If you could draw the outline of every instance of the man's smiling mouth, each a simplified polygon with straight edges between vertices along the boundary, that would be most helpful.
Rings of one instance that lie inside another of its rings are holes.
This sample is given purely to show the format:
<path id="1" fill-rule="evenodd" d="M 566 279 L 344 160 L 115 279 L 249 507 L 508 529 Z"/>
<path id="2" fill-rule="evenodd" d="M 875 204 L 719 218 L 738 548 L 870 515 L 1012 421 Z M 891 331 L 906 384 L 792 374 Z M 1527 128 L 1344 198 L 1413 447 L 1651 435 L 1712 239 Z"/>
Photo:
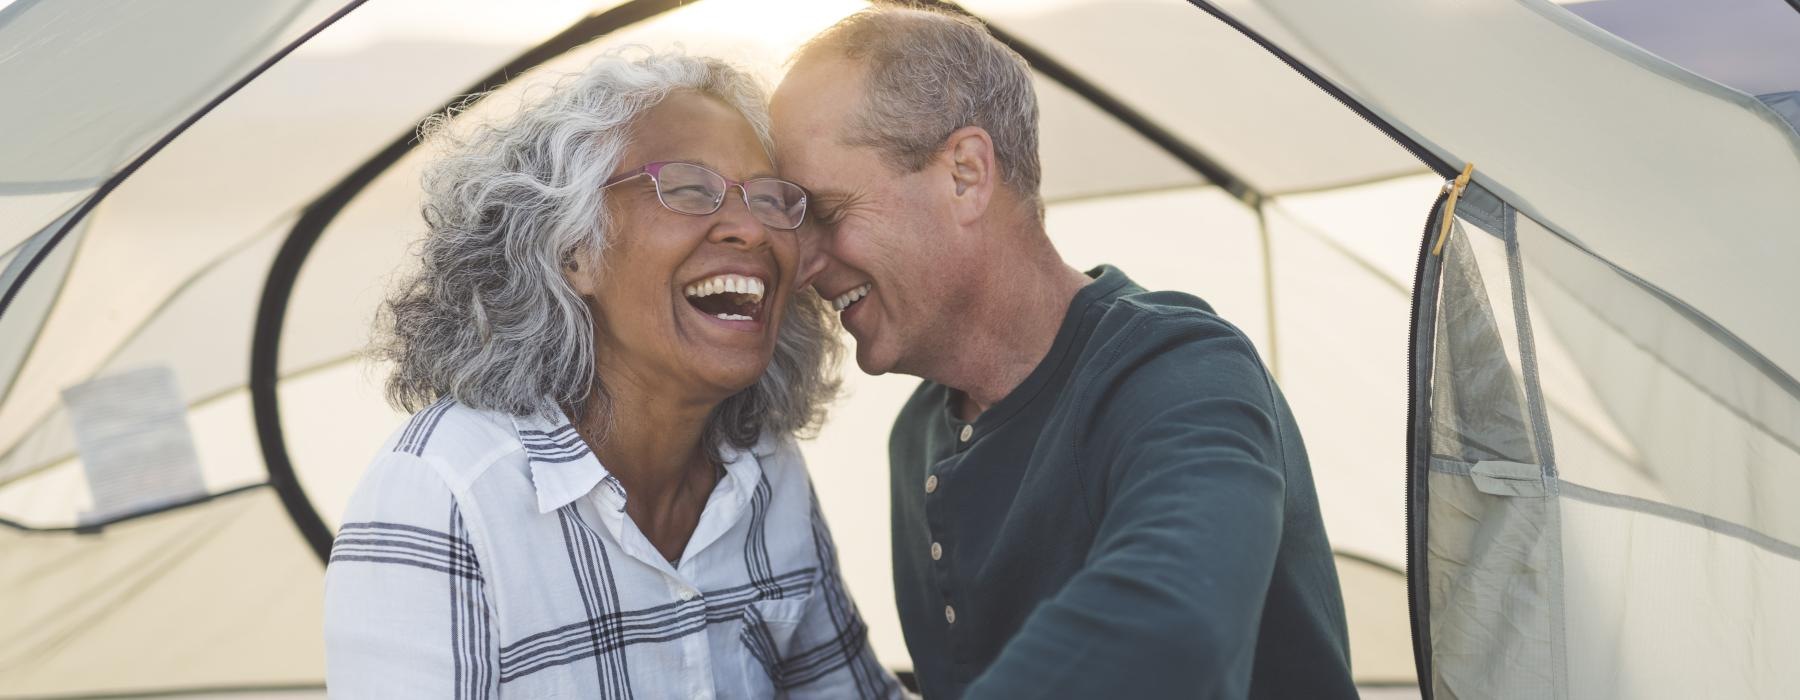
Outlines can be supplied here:
<path id="1" fill-rule="evenodd" d="M 732 274 L 726 274 L 703 279 L 687 286 L 683 291 L 688 303 L 703 313 L 726 321 L 756 321 L 761 319 L 766 282 L 758 278 Z"/>
<path id="2" fill-rule="evenodd" d="M 872 287 L 872 283 L 866 283 L 842 294 L 832 300 L 834 310 L 840 313 L 867 296 Z"/>

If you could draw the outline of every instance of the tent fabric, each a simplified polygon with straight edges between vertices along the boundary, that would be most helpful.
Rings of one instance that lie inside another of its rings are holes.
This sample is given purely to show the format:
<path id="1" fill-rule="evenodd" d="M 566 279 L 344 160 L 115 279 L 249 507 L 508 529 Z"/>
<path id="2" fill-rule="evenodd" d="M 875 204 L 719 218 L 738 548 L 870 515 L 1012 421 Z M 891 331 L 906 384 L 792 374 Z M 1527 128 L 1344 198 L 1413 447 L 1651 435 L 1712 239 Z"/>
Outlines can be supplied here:
<path id="1" fill-rule="evenodd" d="M 1800 133 L 1800 91 L 1788 91 L 1759 95 L 1758 99 L 1762 101 Z"/>
<path id="2" fill-rule="evenodd" d="M 1564 4 L 1570 13 L 1667 61 L 1710 80 L 1749 95 L 1760 95 L 1800 89 L 1800 14 L 1789 4 L 1759 0 L 1715 0 L 1702 4 L 1673 0 L 1589 0 Z"/>
<path id="3" fill-rule="evenodd" d="M 1787 267 L 1800 256 L 1800 237 L 1775 235 L 1800 221 L 1800 138 L 1777 114 L 1751 96 L 1690 72 L 1586 22 L 1548 0 L 1486 0 L 1458 3 L 1404 0 L 1349 4 L 1315 0 L 1263 0 L 1241 18 L 1256 29 L 1294 37 L 1309 62 L 1385 120 L 1450 164 L 1476 163 L 1476 180 L 1532 217 L 1683 300 L 1724 326 L 1790 374 L 1800 374 L 1800 326 L 1766 322 L 1785 313 L 1786 301 L 1800 296 Z M 1788 46 L 1800 45 L 1800 23 L 1779 14 Z"/>
<path id="4" fill-rule="evenodd" d="M 4 117 L 8 127 L 0 137 L 0 185 L 9 193 L 82 192 L 96 187 L 126 159 L 168 131 L 178 121 L 189 116 L 197 100 L 208 97 L 266 55 L 311 4 L 300 0 L 252 4 L 213 0 L 160 7 L 153 3 L 59 3 L 24 0 L 0 9 L 0 46 L 25 47 L 0 63 L 0 80 L 10 88 Z M 209 42 L 186 42 L 193 36 L 214 36 Z"/>
<path id="5" fill-rule="evenodd" d="M 1117 264 L 1147 285 L 1199 294 L 1247 332 L 1279 378 L 1306 436 L 1347 602 L 1355 677 L 1369 690 L 1404 688 L 1423 667 L 1422 692 L 1450 697 L 1675 695 L 1701 688 L 1772 697 L 1800 692 L 1779 661 L 1795 655 L 1796 436 L 1800 334 L 1784 318 L 1800 211 L 1800 150 L 1776 98 L 1784 53 L 1729 62 L 1730 41 L 1688 51 L 1639 9 L 1665 0 L 1423 2 L 972 0 L 962 5 L 1037 57 L 1048 232 L 1073 265 Z M 316 587 L 321 564 L 285 508 L 296 497 L 334 528 L 363 464 L 403 417 L 380 398 L 385 368 L 362 358 L 375 310 L 420 236 L 417 180 L 428 151 L 408 149 L 339 207 L 295 268 L 284 306 L 266 308 L 263 297 L 308 206 L 485 76 L 586 17 L 621 17 L 623 25 L 516 75 L 458 119 L 497 115 L 602 51 L 633 43 L 722 56 L 776 80 L 791 49 L 862 2 L 545 0 L 528 4 L 367 0 L 303 43 L 164 144 L 171 129 L 350 2 L 119 2 L 102 9 L 20 0 L 0 8 L 0 91 L 29 96 L 0 110 L 0 291 L 13 297 L 0 316 L 0 605 L 34 612 L 0 638 L 0 697 L 219 688 L 314 688 L 322 678 Z M 211 500 L 89 531 L 67 530 L 94 504 L 62 389 L 144 367 L 172 372 Z M 804 446 L 853 591 L 885 665 L 909 666 L 892 605 L 886 481 L 877 446 L 913 380 L 851 372 L 826 428 Z M 1439 274 L 1411 283 L 1430 204 L 1450 163 L 1478 163 Z M 1417 377 L 1408 378 L 1409 301 L 1435 315 Z M 1421 411 L 1434 460 L 1401 460 L 1410 400 Z M 1730 1 L 1779 44 L 1790 26 L 1751 0 Z M 275 486 L 265 432 L 276 430 L 298 487 Z M 260 404 L 248 381 L 259 361 L 273 368 L 272 406 Z M 283 323 L 272 345 L 252 343 L 271 313 Z M 1707 656 L 1684 651 L 1681 639 L 1706 639 Z M 1651 634 L 1664 619 L 1683 636 Z M 148 645 L 160 653 L 113 663 Z"/>
<path id="6" fill-rule="evenodd" d="M 323 584 L 319 564 L 293 527 L 271 489 L 261 487 L 224 495 L 196 505 L 117 523 L 92 534 L 22 533 L 0 527 L 0 606 L 9 612 L 0 619 L 0 672 L 6 696 L 64 695 L 74 690 L 89 694 L 319 685 L 324 662 L 317 638 L 322 613 Z"/>
<path id="7" fill-rule="evenodd" d="M 1778 660 L 1800 653 L 1800 609 L 1790 594 L 1800 568 L 1793 501 L 1800 492 L 1800 387 L 1681 303 L 1615 269 L 1490 194 L 1477 190 L 1457 212 L 1458 227 L 1431 274 L 1437 286 L 1429 320 L 1417 339 L 1433 343 L 1423 534 L 1428 683 L 1442 697 L 1782 697 L 1800 689 L 1800 674 Z"/>
<path id="8" fill-rule="evenodd" d="M 1479 476 L 1489 464 L 1523 465 L 1525 470 L 1507 470 L 1507 476 L 1525 486 L 1540 486 L 1539 449 L 1518 370 L 1518 347 L 1504 254 L 1480 254 L 1460 226 L 1444 248 L 1442 277 L 1435 302 L 1438 315 L 1431 372 L 1429 496 L 1426 571 L 1433 689 L 1441 697 L 1553 697 L 1562 683 L 1554 654 L 1556 638 L 1552 633 L 1554 530 L 1547 527 L 1549 505 L 1541 489 L 1507 488 L 1505 480 Z"/>

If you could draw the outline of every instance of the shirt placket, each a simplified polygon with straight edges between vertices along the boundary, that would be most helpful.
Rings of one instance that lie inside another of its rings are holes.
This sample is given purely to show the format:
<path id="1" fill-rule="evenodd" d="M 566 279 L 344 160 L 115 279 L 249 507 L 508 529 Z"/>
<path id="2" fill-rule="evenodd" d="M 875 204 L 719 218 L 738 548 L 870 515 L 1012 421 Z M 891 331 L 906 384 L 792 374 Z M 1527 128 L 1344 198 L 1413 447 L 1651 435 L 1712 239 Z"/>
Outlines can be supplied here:
<path id="1" fill-rule="evenodd" d="M 928 470 L 924 485 L 928 541 L 919 545 L 925 547 L 943 605 L 942 613 L 952 657 L 961 660 L 965 655 L 961 631 L 966 624 L 959 625 L 958 604 L 964 601 L 965 592 L 957 584 L 950 554 L 956 545 L 954 509 L 949 503 L 958 473 L 970 447 L 974 444 L 978 432 L 973 425 L 949 421 L 955 443 L 950 456 L 938 461 Z"/>
<path id="2" fill-rule="evenodd" d="M 686 635 L 680 639 L 681 667 L 681 682 L 686 686 L 675 696 L 694 700 L 711 700 L 714 696 L 714 672 L 707 633 Z M 697 586 L 691 583 L 682 571 L 664 578 L 673 599 L 680 601 L 684 605 L 705 605 L 704 597 Z M 692 562 L 684 562 L 685 566 L 691 568 Z"/>
<path id="3" fill-rule="evenodd" d="M 665 586 L 668 600 L 684 607 L 700 606 L 704 615 L 704 596 L 692 576 L 697 565 L 689 557 L 678 563 L 665 560 L 651 542 L 628 519 L 625 508 L 627 493 L 621 488 L 607 488 L 604 482 L 593 494 L 593 503 L 601 518 L 623 550 L 630 558 L 657 572 Z M 712 700 L 715 696 L 715 678 L 708 633 L 703 631 L 683 636 L 674 642 L 681 672 L 678 677 L 669 679 L 667 697 L 695 700 Z"/>

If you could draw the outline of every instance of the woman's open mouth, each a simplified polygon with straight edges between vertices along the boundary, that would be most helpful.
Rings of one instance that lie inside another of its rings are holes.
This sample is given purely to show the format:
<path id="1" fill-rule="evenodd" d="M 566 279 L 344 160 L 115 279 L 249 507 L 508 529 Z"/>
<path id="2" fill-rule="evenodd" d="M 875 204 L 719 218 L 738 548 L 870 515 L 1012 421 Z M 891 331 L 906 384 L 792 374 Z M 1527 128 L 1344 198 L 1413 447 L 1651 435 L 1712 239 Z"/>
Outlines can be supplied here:
<path id="1" fill-rule="evenodd" d="M 762 319 L 765 282 L 757 278 L 733 274 L 726 274 L 707 278 L 688 285 L 683 291 L 688 303 L 702 313 L 723 321 L 748 322 L 758 322 Z"/>

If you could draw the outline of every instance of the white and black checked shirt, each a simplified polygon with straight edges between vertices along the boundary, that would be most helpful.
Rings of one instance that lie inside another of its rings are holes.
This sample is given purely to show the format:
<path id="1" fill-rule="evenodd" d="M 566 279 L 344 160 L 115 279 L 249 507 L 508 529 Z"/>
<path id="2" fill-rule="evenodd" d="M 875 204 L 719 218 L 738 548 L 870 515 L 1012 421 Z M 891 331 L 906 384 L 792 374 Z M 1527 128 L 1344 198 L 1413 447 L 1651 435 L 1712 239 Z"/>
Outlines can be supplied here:
<path id="1" fill-rule="evenodd" d="M 667 561 L 624 512 L 627 495 L 556 408 L 531 417 L 513 417 L 442 401 L 420 412 L 386 444 L 355 492 L 335 542 L 326 577 L 325 624 L 328 692 L 335 698 L 565 697 L 570 698 L 890 698 L 902 695 L 896 680 L 879 666 L 867 643 L 866 629 L 840 580 L 832 540 L 821 517 L 802 458 L 792 440 L 765 439 L 749 451 L 727 450 L 725 469 L 678 564 Z"/>

